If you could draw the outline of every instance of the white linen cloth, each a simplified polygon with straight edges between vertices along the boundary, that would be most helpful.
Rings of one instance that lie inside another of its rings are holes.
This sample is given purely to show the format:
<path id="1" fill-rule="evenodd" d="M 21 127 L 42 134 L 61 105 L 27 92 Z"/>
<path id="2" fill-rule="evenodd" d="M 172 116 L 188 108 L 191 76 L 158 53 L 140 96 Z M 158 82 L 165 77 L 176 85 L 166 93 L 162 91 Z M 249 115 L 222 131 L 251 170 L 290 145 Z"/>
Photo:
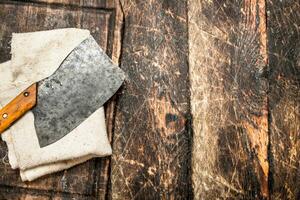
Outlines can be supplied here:
<path id="1" fill-rule="evenodd" d="M 34 114 L 30 111 L 28 112 L 12 126 L 2 134 L 2 138 L 6 143 L 8 147 L 8 156 L 10 165 L 14 169 L 20 169 L 20 173 L 22 181 L 31 181 L 42 176 L 69 168 L 94 157 L 101 157 L 111 155 L 112 150 L 107 136 L 103 106 L 75 129 L 58 141 L 43 148 L 40 148 L 34 126 Z M 11 48 L 12 60 L 0 65 L 0 107 L 4 106 L 30 85 L 51 75 L 57 70 L 61 63 L 70 52 L 85 39 L 89 37 L 91 33 L 87 30 L 68 28 L 70 29 L 58 29 L 54 30 L 28 33 L 17 33 L 12 36 Z"/>

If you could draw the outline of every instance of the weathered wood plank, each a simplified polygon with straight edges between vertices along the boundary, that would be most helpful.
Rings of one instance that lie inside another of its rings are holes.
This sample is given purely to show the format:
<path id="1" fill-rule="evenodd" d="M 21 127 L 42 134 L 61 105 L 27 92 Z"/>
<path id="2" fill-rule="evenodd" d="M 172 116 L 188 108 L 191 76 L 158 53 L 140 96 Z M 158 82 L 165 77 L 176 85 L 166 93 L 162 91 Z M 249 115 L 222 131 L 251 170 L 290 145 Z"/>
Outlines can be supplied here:
<path id="1" fill-rule="evenodd" d="M 52 195 L 48 194 L 49 195 L 38 194 L 34 191 L 27 191 L 21 190 L 11 187 L 2 187 L 4 186 L 0 187 L 0 199 L 3 200 L 40 200 L 50 200 L 50 196 Z"/>
<path id="2" fill-rule="evenodd" d="M 189 0 L 189 27 L 191 98 L 191 105 L 193 117 L 193 128 L 194 132 L 193 147 L 193 163 L 192 163 L 194 195 L 196 199 L 265 199 L 269 198 L 268 183 L 269 166 L 267 161 L 268 155 L 268 139 L 267 84 L 267 79 L 263 76 L 267 66 L 266 43 L 266 25 L 264 0 L 252 1 L 253 0 L 231 1 Z"/>
<path id="3" fill-rule="evenodd" d="M 51 199 L 50 196 L 46 196 L 38 194 L 33 194 L 21 193 L 17 193 L 17 195 L 15 191 L 7 190 L 9 191 L 3 191 L 1 188 L 0 190 L 1 194 L 0 195 L 0 199 L 3 200 L 49 200 Z"/>
<path id="4" fill-rule="evenodd" d="M 89 29 L 101 47 L 107 50 L 108 29 L 112 13 L 107 11 L 103 11 L 95 9 L 83 9 L 83 13 L 81 7 L 71 8 L 67 8 L 58 5 L 54 6 L 48 4 L 20 3 L 6 3 L 0 2 L 1 9 L 0 14 L 1 32 L 0 36 L 1 44 L 0 48 L 1 50 L 1 56 L 0 63 L 10 59 L 10 48 L 11 32 L 25 32 L 47 30 L 57 28 L 65 28 L 69 27 L 78 28 L 85 28 Z"/>
<path id="5" fill-rule="evenodd" d="M 13 187 L 9 187 L 1 186 L 0 189 L 0 199 L 3 200 L 67 200 L 71 199 L 82 200 L 92 200 L 96 199 L 95 197 L 91 196 L 82 195 L 78 194 L 58 193 L 43 191 L 28 189 L 17 188 Z"/>
<path id="6" fill-rule="evenodd" d="M 300 2 L 284 0 L 283 1 L 267 0 L 268 28 L 268 39 L 270 77 L 270 90 L 269 94 L 270 114 L 270 165 L 271 179 L 270 184 L 271 188 L 271 199 L 277 200 L 286 199 L 292 200 L 300 199 L 300 11 Z"/>
<path id="7" fill-rule="evenodd" d="M 56 28 L 74 27 L 89 29 L 102 48 L 104 48 L 117 64 L 119 57 L 120 43 L 122 15 L 120 13 L 119 4 L 114 1 L 93 1 L 77 2 L 67 0 L 63 1 L 36 1 L 40 3 L 29 3 L 9 1 L 2 1 L 0 4 L 0 62 L 10 59 L 10 47 L 9 43 L 12 32 L 23 32 L 45 30 Z M 99 199 L 104 199 L 107 194 L 107 190 L 109 181 L 109 158 L 99 158 L 56 174 L 48 176 L 30 183 L 21 183 L 19 176 L 18 171 L 10 169 L 6 159 L 3 160 L 6 162 L 0 162 L 0 184 L 16 187 L 44 190 L 77 194 L 82 194 L 98 196 Z M 114 103 L 110 102 L 106 107 L 108 117 L 112 117 Z M 1 158 L 5 158 L 7 149 L 2 141 L 1 144 Z M 111 119 L 107 118 L 107 122 L 109 129 L 109 135 L 111 135 Z"/>
<path id="8" fill-rule="evenodd" d="M 121 67 L 128 75 L 116 106 L 116 116 L 114 134 L 112 169 L 112 199 L 188 199 L 191 191 L 189 174 L 190 152 L 190 145 L 191 135 L 189 130 L 190 116 L 189 109 L 188 64 L 187 24 L 186 1 L 121 1 L 124 14 L 125 24 L 122 50 Z"/>
<path id="9" fill-rule="evenodd" d="M 33 0 L 31 1 L 40 2 L 44 2 L 52 4 L 59 4 L 70 5 L 87 6 L 95 7 L 100 8 L 107 8 L 107 3 L 113 3 L 114 5 L 115 1 L 113 0 Z M 18 1 L 25 1 L 23 0 L 15 0 Z"/>

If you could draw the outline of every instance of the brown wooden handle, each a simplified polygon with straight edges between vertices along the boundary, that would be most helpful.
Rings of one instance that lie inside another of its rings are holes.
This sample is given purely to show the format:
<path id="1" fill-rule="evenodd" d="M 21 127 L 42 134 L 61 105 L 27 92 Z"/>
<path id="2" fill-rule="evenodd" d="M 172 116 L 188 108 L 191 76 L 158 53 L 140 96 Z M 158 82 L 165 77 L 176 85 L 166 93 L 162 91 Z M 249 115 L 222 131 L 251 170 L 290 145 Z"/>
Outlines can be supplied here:
<path id="1" fill-rule="evenodd" d="M 8 104 L 0 110 L 0 134 L 2 133 L 8 128 L 17 120 L 21 117 L 29 110 L 36 105 L 37 93 L 37 83 L 35 83 L 25 90 L 14 99 Z"/>

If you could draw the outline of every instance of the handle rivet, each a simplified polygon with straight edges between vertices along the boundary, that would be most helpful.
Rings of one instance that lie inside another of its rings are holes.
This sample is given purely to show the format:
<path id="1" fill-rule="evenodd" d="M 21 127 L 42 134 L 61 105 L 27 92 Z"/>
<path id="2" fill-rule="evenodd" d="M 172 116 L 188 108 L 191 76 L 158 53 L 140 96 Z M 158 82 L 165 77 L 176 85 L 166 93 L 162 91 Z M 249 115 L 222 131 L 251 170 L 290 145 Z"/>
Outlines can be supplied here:
<path id="1" fill-rule="evenodd" d="M 9 118 L 8 117 L 8 114 L 6 113 L 5 113 L 1 116 L 5 119 Z"/>
<path id="2" fill-rule="evenodd" d="M 29 95 L 29 92 L 25 92 L 24 95 L 26 97 L 30 96 Z"/>

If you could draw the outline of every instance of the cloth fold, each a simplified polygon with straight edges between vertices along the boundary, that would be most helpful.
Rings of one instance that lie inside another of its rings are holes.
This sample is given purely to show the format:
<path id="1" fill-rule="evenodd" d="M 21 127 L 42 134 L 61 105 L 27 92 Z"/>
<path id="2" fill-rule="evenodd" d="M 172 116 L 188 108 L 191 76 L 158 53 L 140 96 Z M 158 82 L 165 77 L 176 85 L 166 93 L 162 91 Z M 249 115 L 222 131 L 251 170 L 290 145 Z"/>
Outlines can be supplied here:
<path id="1" fill-rule="evenodd" d="M 95 157 L 101 157 L 111 155 L 112 151 L 107 136 L 103 106 L 81 124 L 67 135 L 58 141 L 44 148 L 40 148 L 34 126 L 34 117 L 31 111 L 28 112 L 4 133 L 2 134 L 2 138 L 6 143 L 8 147 L 8 151 L 9 163 L 13 169 L 19 168 L 22 181 L 31 181 L 44 175 L 59 171 L 66 169 Z M 55 72 L 65 58 L 77 45 L 90 36 L 89 30 L 73 29 L 59 29 L 55 30 L 27 33 L 21 33 L 13 34 L 11 46 L 12 60 L 4 63 L 0 65 L 0 106 L 3 107 L 21 92 L 35 82 L 39 81 L 49 76 Z"/>

